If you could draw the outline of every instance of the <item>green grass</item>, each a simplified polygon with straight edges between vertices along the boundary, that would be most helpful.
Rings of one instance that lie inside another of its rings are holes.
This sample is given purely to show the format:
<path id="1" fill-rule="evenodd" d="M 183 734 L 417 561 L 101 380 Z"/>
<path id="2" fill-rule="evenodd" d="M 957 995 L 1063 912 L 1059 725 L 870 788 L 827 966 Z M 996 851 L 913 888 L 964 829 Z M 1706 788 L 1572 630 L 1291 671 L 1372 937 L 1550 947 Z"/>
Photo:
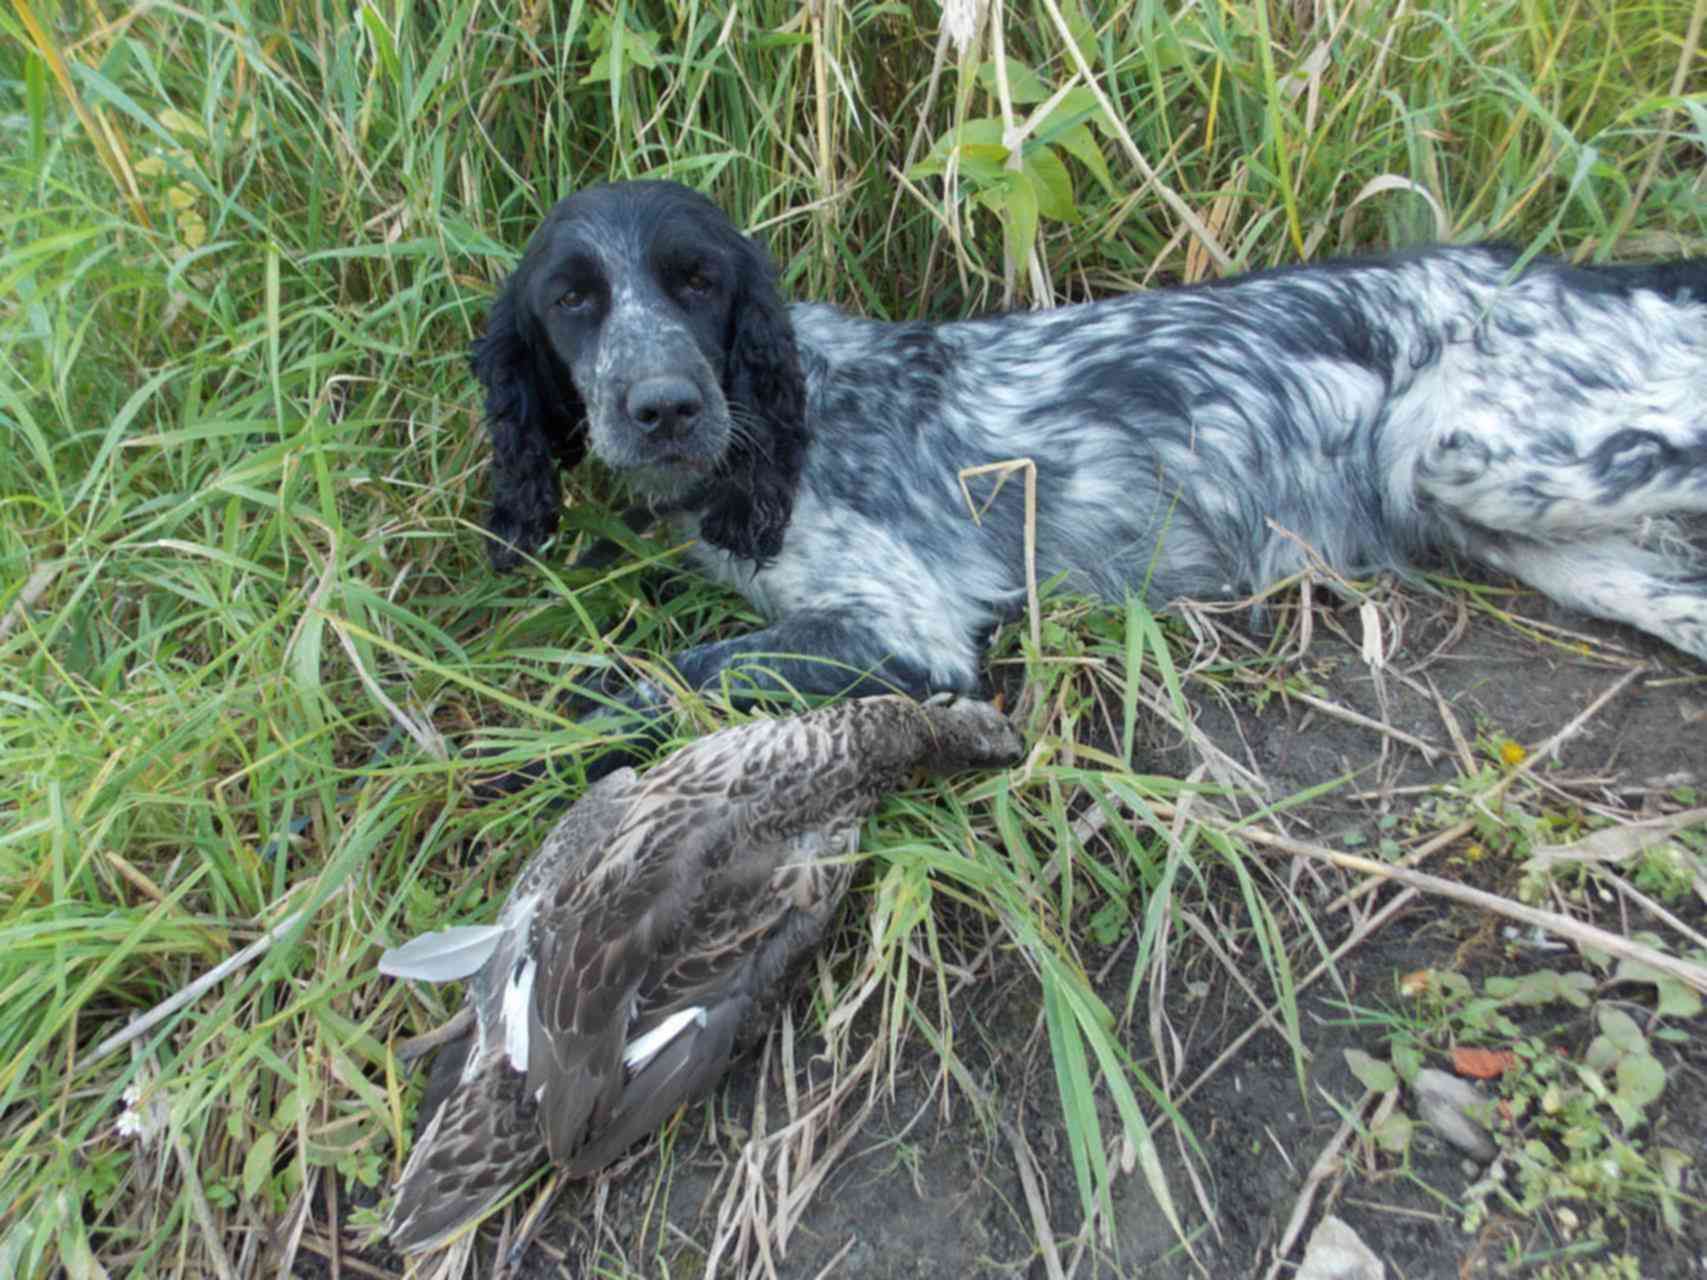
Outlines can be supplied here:
<path id="1" fill-rule="evenodd" d="M 49 6 L 17 0 L 0 54 L 0 617 L 0 1272 L 16 1275 L 258 1274 L 253 1237 L 394 1173 L 411 1095 L 386 1046 L 432 1012 L 373 973 L 378 950 L 413 931 L 487 910 L 541 831 L 543 795 L 477 808 L 458 786 L 472 748 L 573 759 L 600 745 L 551 711 L 553 689 L 623 657 L 656 657 L 751 618 L 743 604 L 691 583 L 661 604 L 642 592 L 643 573 L 486 575 L 478 532 L 484 455 L 465 346 L 530 229 L 561 193 L 592 179 L 665 173 L 707 190 L 769 239 L 791 291 L 895 318 L 1089 295 L 1374 246 L 1488 236 L 1575 256 L 1707 251 L 1700 6 L 1681 1 L 1423 0 L 1394 19 L 1389 5 L 1130 5 L 1099 26 L 1101 6 L 1061 2 L 1071 50 L 1043 5 L 1007 8 L 1004 80 L 952 55 L 933 84 L 933 7 L 770 3 L 277 5 Z M 1067 819 L 1088 803 L 1139 812 L 1175 790 L 1074 739 L 1130 744 L 1135 722 L 1183 696 L 1153 620 L 1055 607 L 1045 651 L 1022 653 L 1037 768 L 898 799 L 873 829 L 869 924 L 851 925 L 831 1004 L 872 974 L 891 1049 L 922 1035 L 956 1071 L 946 979 L 917 963 L 962 943 L 938 928 L 948 898 L 1036 970 L 1085 1215 L 1107 1191 L 1110 1124 L 1138 1144 L 1163 1105 L 1121 1046 L 1138 994 L 1109 1010 L 1091 992 L 1080 951 L 1088 930 L 1136 929 L 1145 958 L 1174 945 L 1176 924 L 1148 905 L 1197 884 L 1195 827 L 1170 843 L 1161 817 L 1087 843 Z M 307 923 L 123 1052 L 92 1062 L 95 1045 L 299 908 Z M 1080 83 L 1031 133 L 1017 169 L 984 140 L 1072 81 L 1082 61 L 1115 115 Z M 598 529 L 612 494 L 590 473 L 575 478 L 575 520 Z M 929 157 L 949 136 L 969 142 L 953 207 Z M 1251 919 L 1283 993 L 1290 964 L 1254 886 Z M 145 1139 L 117 1134 L 127 1089 L 139 1098 Z"/>

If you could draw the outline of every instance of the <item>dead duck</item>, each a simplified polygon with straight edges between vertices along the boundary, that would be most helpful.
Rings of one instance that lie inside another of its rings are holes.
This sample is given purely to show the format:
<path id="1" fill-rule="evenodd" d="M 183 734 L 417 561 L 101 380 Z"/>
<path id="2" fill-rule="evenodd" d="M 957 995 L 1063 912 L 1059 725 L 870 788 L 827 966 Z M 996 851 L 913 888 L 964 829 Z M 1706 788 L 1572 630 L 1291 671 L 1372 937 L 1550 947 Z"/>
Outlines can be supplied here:
<path id="1" fill-rule="evenodd" d="M 470 978 L 459 1037 L 439 1052 L 423 1099 L 414 1147 L 400 1179 L 387 1233 L 404 1253 L 437 1247 L 483 1215 L 548 1158 L 573 1177 L 594 1174 L 721 1078 L 735 1059 L 762 1037 L 788 993 L 786 976 L 816 948 L 847 886 L 862 820 L 920 767 L 939 773 L 1016 763 L 1023 751 L 1017 733 L 994 705 L 968 700 L 920 704 L 901 697 L 875 697 L 724 729 L 677 751 L 642 777 L 624 768 L 596 782 L 558 823 L 516 882 L 495 924 L 429 933 L 384 955 L 382 973 L 430 981 Z"/>

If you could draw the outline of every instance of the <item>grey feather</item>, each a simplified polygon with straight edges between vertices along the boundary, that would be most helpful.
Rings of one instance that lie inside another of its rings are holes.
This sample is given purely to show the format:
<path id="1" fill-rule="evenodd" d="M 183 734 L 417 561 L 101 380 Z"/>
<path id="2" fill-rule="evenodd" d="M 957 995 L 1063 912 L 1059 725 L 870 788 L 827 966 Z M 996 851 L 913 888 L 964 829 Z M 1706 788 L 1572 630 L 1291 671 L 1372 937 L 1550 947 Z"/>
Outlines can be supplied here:
<path id="1" fill-rule="evenodd" d="M 424 934 L 384 953 L 378 964 L 379 972 L 388 976 L 438 983 L 466 978 L 480 969 L 495 951 L 505 931 L 500 925 L 457 926 Z"/>

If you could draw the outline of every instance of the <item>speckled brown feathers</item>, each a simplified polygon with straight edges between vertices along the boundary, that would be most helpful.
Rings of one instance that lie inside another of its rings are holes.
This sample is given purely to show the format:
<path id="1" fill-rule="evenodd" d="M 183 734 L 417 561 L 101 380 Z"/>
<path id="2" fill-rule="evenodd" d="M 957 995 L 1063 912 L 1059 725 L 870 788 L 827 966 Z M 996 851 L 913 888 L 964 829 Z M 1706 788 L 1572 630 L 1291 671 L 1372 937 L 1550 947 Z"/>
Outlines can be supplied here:
<path id="1" fill-rule="evenodd" d="M 861 821 L 918 767 L 940 772 L 1015 762 L 1022 744 L 996 708 L 972 700 L 934 706 L 883 696 L 851 702 L 788 719 L 754 722 L 710 735 L 678 751 L 642 778 L 626 768 L 596 783 L 559 823 L 514 886 L 496 924 L 432 934 L 386 954 L 383 972 L 432 980 L 466 976 L 474 1024 L 464 1038 L 441 1051 L 423 1102 L 415 1146 L 400 1181 L 389 1227 L 394 1244 L 408 1252 L 436 1246 L 482 1215 L 547 1157 L 575 1176 L 595 1173 L 720 1079 L 736 1057 L 764 1034 L 787 991 L 786 977 L 818 945 L 848 883 Z"/>

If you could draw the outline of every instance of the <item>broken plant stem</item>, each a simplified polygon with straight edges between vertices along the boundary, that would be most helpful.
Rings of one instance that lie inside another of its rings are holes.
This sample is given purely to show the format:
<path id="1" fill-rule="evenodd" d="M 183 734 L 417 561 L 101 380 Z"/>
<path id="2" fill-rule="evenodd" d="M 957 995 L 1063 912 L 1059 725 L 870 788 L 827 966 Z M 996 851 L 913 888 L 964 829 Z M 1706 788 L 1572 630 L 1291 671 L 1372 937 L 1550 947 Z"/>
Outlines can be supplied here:
<path id="1" fill-rule="evenodd" d="M 312 908 L 305 907 L 293 913 L 242 950 L 104 1040 L 81 1062 L 84 1067 L 93 1066 L 133 1041 L 147 1034 L 166 1019 L 195 1001 L 233 972 L 265 954 L 287 932 L 303 920 Z"/>

